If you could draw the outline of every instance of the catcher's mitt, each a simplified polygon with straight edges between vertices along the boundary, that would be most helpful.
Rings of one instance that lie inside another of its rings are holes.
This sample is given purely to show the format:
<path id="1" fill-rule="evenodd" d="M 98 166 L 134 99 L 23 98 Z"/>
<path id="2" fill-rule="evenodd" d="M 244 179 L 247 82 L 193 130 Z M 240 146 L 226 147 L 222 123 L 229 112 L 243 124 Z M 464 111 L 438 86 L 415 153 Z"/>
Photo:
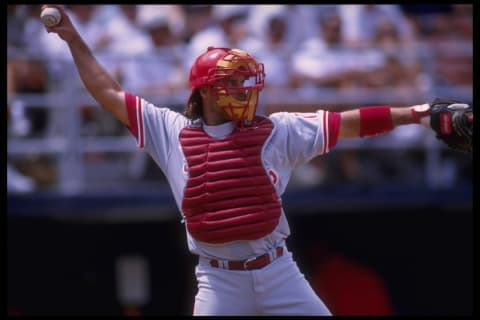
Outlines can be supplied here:
<path id="1" fill-rule="evenodd" d="M 458 101 L 451 100 L 449 99 L 437 98 L 430 105 L 430 126 L 436 133 L 436 137 L 450 147 L 455 150 L 471 153 L 473 148 L 472 144 L 473 126 L 473 110 L 471 105 Z"/>

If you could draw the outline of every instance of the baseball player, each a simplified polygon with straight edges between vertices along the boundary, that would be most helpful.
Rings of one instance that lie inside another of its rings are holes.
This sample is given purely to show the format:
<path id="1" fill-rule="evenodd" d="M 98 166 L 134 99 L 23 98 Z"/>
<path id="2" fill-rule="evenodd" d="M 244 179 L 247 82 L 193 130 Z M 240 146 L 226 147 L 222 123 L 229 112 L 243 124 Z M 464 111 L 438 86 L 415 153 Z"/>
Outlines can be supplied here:
<path id="1" fill-rule="evenodd" d="M 257 101 L 264 85 L 265 73 L 263 65 L 247 52 L 238 49 L 210 47 L 194 61 L 190 74 L 189 83 L 192 90 L 184 114 L 157 106 L 131 93 L 124 92 L 120 86 L 95 59 L 86 43 L 81 38 L 62 7 L 56 6 L 62 13 L 61 23 L 46 30 L 57 33 L 68 45 L 82 80 L 94 99 L 127 127 L 135 138 L 139 147 L 145 149 L 164 173 L 169 183 L 184 223 L 189 250 L 199 258 L 195 271 L 198 287 L 193 311 L 193 315 L 331 315 L 329 309 L 315 293 L 298 267 L 285 243 L 290 232 L 281 199 L 293 169 L 315 157 L 328 153 L 336 144 L 338 139 L 379 135 L 391 131 L 397 126 L 415 123 L 430 125 L 431 105 L 424 104 L 402 108 L 383 106 L 364 107 L 342 112 L 331 112 L 320 110 L 310 113 L 274 113 L 267 117 L 256 115 Z"/>

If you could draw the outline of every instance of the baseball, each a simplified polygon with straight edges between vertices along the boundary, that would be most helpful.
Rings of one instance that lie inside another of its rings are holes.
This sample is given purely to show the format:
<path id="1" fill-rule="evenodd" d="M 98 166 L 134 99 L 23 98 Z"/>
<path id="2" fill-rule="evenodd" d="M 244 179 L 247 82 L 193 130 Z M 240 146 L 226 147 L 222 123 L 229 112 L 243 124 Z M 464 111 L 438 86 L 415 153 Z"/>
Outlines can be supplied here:
<path id="1" fill-rule="evenodd" d="M 59 24 L 61 20 L 61 14 L 59 10 L 53 7 L 49 7 L 42 10 L 40 18 L 47 27 L 51 27 L 55 26 Z"/>

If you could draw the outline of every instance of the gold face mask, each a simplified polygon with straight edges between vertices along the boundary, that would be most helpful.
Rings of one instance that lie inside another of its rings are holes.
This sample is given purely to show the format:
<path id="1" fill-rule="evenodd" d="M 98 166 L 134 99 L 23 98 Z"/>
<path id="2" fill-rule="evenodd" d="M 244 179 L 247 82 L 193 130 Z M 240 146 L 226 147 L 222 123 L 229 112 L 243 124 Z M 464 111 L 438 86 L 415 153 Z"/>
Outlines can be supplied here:
<path id="1" fill-rule="evenodd" d="M 224 113 L 226 118 L 231 120 L 250 121 L 254 119 L 258 103 L 259 93 L 264 88 L 264 71 L 263 64 L 257 63 L 255 59 L 246 52 L 238 49 L 232 49 L 227 55 L 218 61 L 214 76 L 215 80 L 212 92 L 217 98 L 217 105 L 221 108 Z"/>

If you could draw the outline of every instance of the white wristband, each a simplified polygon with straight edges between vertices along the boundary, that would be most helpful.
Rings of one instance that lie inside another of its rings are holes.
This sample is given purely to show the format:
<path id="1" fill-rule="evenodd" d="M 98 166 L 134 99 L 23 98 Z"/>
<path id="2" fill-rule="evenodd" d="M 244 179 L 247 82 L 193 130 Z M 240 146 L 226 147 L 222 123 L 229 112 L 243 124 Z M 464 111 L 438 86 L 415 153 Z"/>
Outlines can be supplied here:
<path id="1" fill-rule="evenodd" d="M 430 123 L 430 105 L 427 103 L 419 105 L 417 105 L 413 106 L 411 110 L 412 110 L 412 114 L 415 121 L 420 124 L 428 128 L 431 128 Z"/>

